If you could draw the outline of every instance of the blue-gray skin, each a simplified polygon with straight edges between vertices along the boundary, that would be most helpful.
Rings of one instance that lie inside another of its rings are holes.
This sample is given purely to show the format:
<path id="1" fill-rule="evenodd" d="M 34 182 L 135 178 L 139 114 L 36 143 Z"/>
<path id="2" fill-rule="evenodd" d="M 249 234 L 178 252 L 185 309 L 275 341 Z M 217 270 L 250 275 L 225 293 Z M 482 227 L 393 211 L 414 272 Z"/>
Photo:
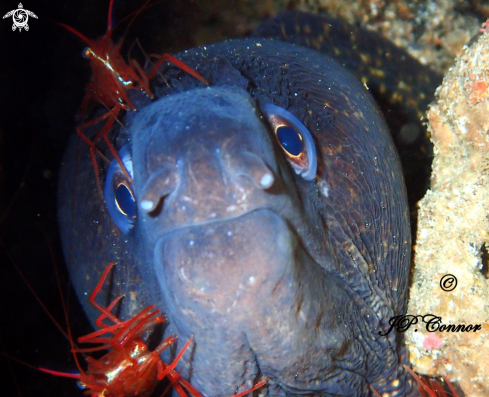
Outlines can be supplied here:
<path id="1" fill-rule="evenodd" d="M 125 116 L 126 128 L 112 138 L 117 149 L 128 143 L 133 157 L 134 193 L 139 208 L 135 225 L 126 235 L 119 231 L 98 196 L 86 145 L 74 137 L 66 154 L 61 176 L 60 219 L 64 247 L 71 276 L 80 299 L 93 320 L 98 313 L 88 304 L 88 297 L 109 261 L 118 261 L 111 290 L 112 296 L 126 294 L 120 317 L 127 318 L 152 302 L 169 316 L 165 333 L 178 335 L 180 348 L 193 335 L 191 354 L 186 353 L 178 370 L 206 397 L 230 396 L 249 387 L 265 376 L 269 379 L 265 391 L 271 396 L 372 396 L 370 385 L 383 396 L 417 396 L 414 384 L 402 366 L 407 360 L 400 335 L 393 332 L 384 337 L 390 317 L 406 311 L 411 244 L 407 200 L 398 157 L 384 121 L 366 88 L 334 61 L 310 49 L 265 39 L 240 39 L 203 47 L 175 55 L 209 81 L 209 88 L 170 64 L 161 71 L 167 82 L 153 88 L 158 98 L 154 103 L 137 92 L 132 97 L 141 111 Z M 262 109 L 269 102 L 291 111 L 308 129 L 314 138 L 318 160 L 317 177 L 310 182 L 292 170 Z M 261 183 L 266 174 L 273 175 L 271 186 Z"/>

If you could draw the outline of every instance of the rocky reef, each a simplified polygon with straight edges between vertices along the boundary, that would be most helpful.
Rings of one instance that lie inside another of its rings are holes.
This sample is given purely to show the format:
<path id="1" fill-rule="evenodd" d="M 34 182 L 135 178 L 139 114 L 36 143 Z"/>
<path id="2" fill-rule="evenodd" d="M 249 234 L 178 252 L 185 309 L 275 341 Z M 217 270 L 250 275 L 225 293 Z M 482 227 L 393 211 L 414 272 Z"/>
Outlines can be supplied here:
<path id="1" fill-rule="evenodd" d="M 489 34 L 485 31 L 470 47 L 466 47 L 446 76 L 427 115 L 435 149 L 435 158 L 433 164 L 431 188 L 420 203 L 414 263 L 414 271 L 408 311 L 409 315 L 422 315 L 431 314 L 442 318 L 440 322 L 428 328 L 421 318 L 405 333 L 412 363 L 417 372 L 434 375 L 446 374 L 450 380 L 457 382 L 467 396 L 477 397 L 489 395 L 489 292 L 488 288 L 489 206 Z M 456 326 L 444 330 L 441 324 Z"/>

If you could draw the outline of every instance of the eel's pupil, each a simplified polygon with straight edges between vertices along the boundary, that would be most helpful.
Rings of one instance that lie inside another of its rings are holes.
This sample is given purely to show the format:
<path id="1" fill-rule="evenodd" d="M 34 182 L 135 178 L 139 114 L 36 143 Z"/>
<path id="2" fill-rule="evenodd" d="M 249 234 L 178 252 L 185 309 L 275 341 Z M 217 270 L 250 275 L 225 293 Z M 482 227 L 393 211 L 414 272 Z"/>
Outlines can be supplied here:
<path id="1" fill-rule="evenodd" d="M 279 126 L 276 131 L 276 135 L 279 142 L 284 149 L 286 151 L 290 154 L 294 156 L 298 156 L 302 152 L 303 148 L 303 144 L 301 135 L 293 128 L 288 126 Z"/>
<path id="2" fill-rule="evenodd" d="M 135 200 L 133 195 L 129 188 L 125 184 L 121 183 L 115 190 L 115 201 L 119 209 L 123 214 L 129 218 L 135 218 L 136 214 Z"/>

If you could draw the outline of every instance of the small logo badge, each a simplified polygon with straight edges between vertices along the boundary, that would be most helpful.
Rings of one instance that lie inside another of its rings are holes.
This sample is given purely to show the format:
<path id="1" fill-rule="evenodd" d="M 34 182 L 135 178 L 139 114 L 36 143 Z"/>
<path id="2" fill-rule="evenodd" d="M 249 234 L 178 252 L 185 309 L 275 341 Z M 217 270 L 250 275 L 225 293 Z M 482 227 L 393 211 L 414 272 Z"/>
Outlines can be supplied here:
<path id="1" fill-rule="evenodd" d="M 32 12 L 28 10 L 24 9 L 22 3 L 19 3 L 18 8 L 9 12 L 3 16 L 3 20 L 4 19 L 12 16 L 13 20 L 12 30 L 14 31 L 18 28 L 20 33 L 23 27 L 27 31 L 29 30 L 28 21 L 29 16 L 38 19 L 37 15 Z"/>
<path id="2" fill-rule="evenodd" d="M 457 280 L 455 276 L 451 274 L 446 274 L 441 278 L 440 282 L 440 286 L 442 290 L 447 292 L 452 291 L 456 288 L 457 284 Z"/>

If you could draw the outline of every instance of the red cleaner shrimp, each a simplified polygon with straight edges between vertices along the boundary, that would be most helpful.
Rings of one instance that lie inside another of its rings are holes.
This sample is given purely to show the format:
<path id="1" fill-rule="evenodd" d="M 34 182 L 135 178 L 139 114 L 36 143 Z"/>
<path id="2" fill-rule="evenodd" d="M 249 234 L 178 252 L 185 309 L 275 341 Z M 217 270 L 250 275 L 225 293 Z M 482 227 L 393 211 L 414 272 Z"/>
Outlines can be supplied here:
<path id="1" fill-rule="evenodd" d="M 91 40 L 70 26 L 62 23 L 57 23 L 74 34 L 86 43 L 88 47 L 84 51 L 84 57 L 89 59 L 92 72 L 79 112 L 82 118 L 81 124 L 77 129 L 77 133 L 89 146 L 91 159 L 95 173 L 98 190 L 102 197 L 97 161 L 95 157 L 95 153 L 105 158 L 96 145 L 99 140 L 103 139 L 113 156 L 130 180 L 130 176 L 109 139 L 108 135 L 114 124 L 120 116 L 122 111 L 137 111 L 136 107 L 128 97 L 127 92 L 132 89 L 139 89 L 152 99 L 153 95 L 148 82 L 154 78 L 163 62 L 168 61 L 208 86 L 207 81 L 194 70 L 171 55 L 163 53 L 147 74 L 135 59 L 129 59 L 127 63 L 120 53 L 123 42 L 124 36 L 115 44 L 112 39 L 112 20 L 113 0 L 110 0 L 108 16 L 108 27 L 105 35 L 95 40 Z M 97 102 L 106 108 L 107 112 L 89 121 L 85 121 L 88 105 L 92 102 Z M 84 134 L 85 129 L 102 121 L 106 120 L 99 132 L 91 139 Z M 134 15 L 126 30 L 138 14 L 146 7 L 150 0 L 147 0 L 143 5 Z"/>
<path id="2" fill-rule="evenodd" d="M 80 373 L 74 374 L 55 371 L 39 367 L 41 371 L 55 375 L 77 379 L 82 387 L 86 389 L 85 393 L 94 397 L 98 396 L 115 397 L 140 396 L 150 396 L 159 381 L 168 376 L 172 384 L 178 375 L 174 369 L 193 339 L 189 340 L 171 364 L 166 364 L 161 360 L 160 353 L 177 340 L 171 335 L 150 352 L 141 336 L 149 329 L 166 320 L 161 312 L 152 305 L 147 307 L 130 319 L 122 321 L 111 312 L 115 305 L 121 300 L 122 296 L 116 297 L 106 309 L 95 300 L 115 262 L 107 266 L 99 282 L 90 296 L 90 303 L 102 313 L 96 321 L 99 330 L 79 338 L 78 343 L 98 343 L 102 345 L 91 348 L 76 348 L 72 346 L 76 363 Z M 88 369 L 83 371 L 75 353 L 88 353 L 100 350 L 109 350 L 100 360 L 87 356 Z M 107 318 L 111 324 L 104 322 Z"/>
<path id="3" fill-rule="evenodd" d="M 101 343 L 100 347 L 82 348 L 77 347 L 73 341 L 70 327 L 65 331 L 51 314 L 15 263 L 7 250 L 8 256 L 14 264 L 19 274 L 38 302 L 56 326 L 69 340 L 74 359 L 79 372 L 74 374 L 56 371 L 28 364 L 10 355 L 3 353 L 6 357 L 43 372 L 62 377 L 76 379 L 87 395 L 94 397 L 103 396 L 109 397 L 150 396 L 155 387 L 160 380 L 167 376 L 172 383 L 177 383 L 173 378 L 179 378 L 179 374 L 174 369 L 192 340 L 191 338 L 171 364 L 164 363 L 160 358 L 161 352 L 177 340 L 172 336 L 168 337 L 153 351 L 149 351 L 142 337 L 150 328 L 165 321 L 165 317 L 152 305 L 147 307 L 130 319 L 122 321 L 111 312 L 114 307 L 123 297 L 118 297 L 106 308 L 96 302 L 96 298 L 115 262 L 108 265 L 97 285 L 90 296 L 90 303 L 100 311 L 101 315 L 97 318 L 96 323 L 101 329 L 79 338 L 78 343 Z M 77 354 L 94 352 L 106 349 L 107 353 L 99 359 L 84 355 L 87 362 L 87 371 L 83 370 L 78 358 Z M 62 293 L 61 298 L 64 313 L 68 323 L 68 309 Z M 61 294 L 61 286 L 58 274 L 55 266 L 56 277 Z M 6 249 L 1 239 L 0 244 Z M 106 319 L 112 323 L 107 325 Z"/>

